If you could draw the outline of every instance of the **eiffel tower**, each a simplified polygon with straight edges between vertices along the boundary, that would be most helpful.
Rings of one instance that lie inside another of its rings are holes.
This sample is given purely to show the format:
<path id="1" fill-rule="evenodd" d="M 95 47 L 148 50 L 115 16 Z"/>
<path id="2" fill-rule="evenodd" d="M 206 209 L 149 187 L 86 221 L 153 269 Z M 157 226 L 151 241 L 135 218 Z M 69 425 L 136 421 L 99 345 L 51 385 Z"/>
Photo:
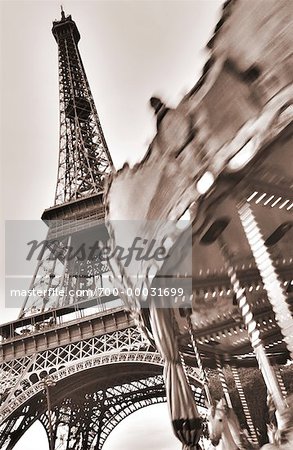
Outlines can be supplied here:
<path id="1" fill-rule="evenodd" d="M 53 22 L 52 32 L 58 46 L 59 64 L 60 134 L 58 173 L 54 206 L 44 211 L 42 219 L 48 226 L 48 236 L 41 249 L 36 271 L 29 289 L 43 291 L 43 296 L 29 295 L 25 301 L 18 319 L 0 327 L 1 344 L 0 427 L 0 449 L 11 450 L 35 421 L 39 420 L 46 431 L 50 449 L 78 450 L 101 449 L 108 436 L 120 421 L 140 408 L 165 401 L 165 391 L 162 373 L 163 362 L 161 356 L 139 330 L 118 296 L 103 294 L 109 280 L 109 267 L 93 258 L 79 258 L 78 253 L 83 243 L 89 246 L 95 236 L 101 236 L 102 242 L 108 240 L 104 220 L 103 188 L 107 176 L 113 169 L 113 164 L 103 133 L 78 47 L 80 33 L 71 16 L 66 16 L 62 9 L 61 20 Z M 200 404 L 203 400 L 202 386 L 198 378 L 196 368 L 186 367 L 196 401 Z M 68 257 L 69 248 L 74 257 Z"/>

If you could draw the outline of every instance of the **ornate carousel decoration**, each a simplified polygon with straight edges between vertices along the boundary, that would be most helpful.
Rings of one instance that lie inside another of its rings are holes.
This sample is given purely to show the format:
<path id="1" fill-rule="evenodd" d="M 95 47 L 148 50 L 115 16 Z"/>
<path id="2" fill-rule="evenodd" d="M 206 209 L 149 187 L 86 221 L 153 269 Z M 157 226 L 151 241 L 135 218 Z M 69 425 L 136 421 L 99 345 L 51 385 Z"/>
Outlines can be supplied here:
<path id="1" fill-rule="evenodd" d="M 126 305 L 150 341 L 154 342 L 165 360 L 164 377 L 173 430 L 185 449 L 197 449 L 202 431 L 202 421 L 194 401 L 185 368 L 188 364 L 198 368 L 206 395 L 211 443 L 224 449 L 259 448 L 259 436 L 253 422 L 237 368 L 258 366 L 264 380 L 275 419 L 271 429 L 271 442 L 266 448 L 289 450 L 293 444 L 293 411 L 282 379 L 274 364 L 286 364 L 293 356 L 292 279 L 293 197 L 292 158 L 292 61 L 292 3 L 288 1 L 261 0 L 254 2 L 231 0 L 224 3 L 222 16 L 208 45 L 210 56 L 199 81 L 174 110 L 157 98 L 150 99 L 157 119 L 157 133 L 142 161 L 131 168 L 126 163 L 122 169 L 110 176 L 106 196 L 107 224 L 113 248 L 133 248 L 132 241 L 138 238 L 145 243 L 153 242 L 152 253 L 158 258 L 136 257 L 126 264 L 116 251 L 111 261 L 113 278 Z M 246 419 L 246 430 L 242 430 L 234 412 L 223 368 L 230 365 Z M 209 388 L 208 371 L 217 368 L 223 391 L 223 399 L 215 404 Z"/>

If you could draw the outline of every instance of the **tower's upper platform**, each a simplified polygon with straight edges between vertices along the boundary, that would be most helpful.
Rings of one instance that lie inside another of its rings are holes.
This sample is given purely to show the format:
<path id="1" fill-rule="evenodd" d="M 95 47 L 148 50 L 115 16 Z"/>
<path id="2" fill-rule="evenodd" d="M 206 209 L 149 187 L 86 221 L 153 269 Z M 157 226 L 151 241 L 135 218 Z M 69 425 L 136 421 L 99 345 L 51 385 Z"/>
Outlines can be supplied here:
<path id="1" fill-rule="evenodd" d="M 62 8 L 61 11 L 61 20 L 59 21 L 54 21 L 53 23 L 52 32 L 58 44 L 58 40 L 67 34 L 71 31 L 73 36 L 76 43 L 80 40 L 80 34 L 77 27 L 75 22 L 72 19 L 71 15 L 66 16 Z"/>

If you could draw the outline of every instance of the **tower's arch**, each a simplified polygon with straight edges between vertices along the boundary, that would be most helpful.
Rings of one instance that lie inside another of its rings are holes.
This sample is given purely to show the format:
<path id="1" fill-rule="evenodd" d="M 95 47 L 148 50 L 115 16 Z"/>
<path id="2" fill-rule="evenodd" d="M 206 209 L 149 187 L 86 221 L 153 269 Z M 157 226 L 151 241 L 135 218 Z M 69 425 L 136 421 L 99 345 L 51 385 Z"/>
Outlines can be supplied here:
<path id="1" fill-rule="evenodd" d="M 86 442 L 95 449 L 101 449 L 108 436 L 119 423 L 134 412 L 142 408 L 165 401 L 165 390 L 162 372 L 163 366 L 163 361 L 158 353 L 148 351 L 134 352 L 129 351 L 100 355 L 89 360 L 77 361 L 48 374 L 52 383 L 56 383 L 50 393 L 51 415 L 54 433 L 54 438 L 57 443 L 65 438 L 67 445 L 74 442 L 76 449 L 83 449 Z M 3 449 L 8 450 L 13 449 L 17 442 L 36 420 L 40 420 L 49 436 L 49 427 L 48 408 L 43 384 L 41 380 L 26 390 L 28 398 L 7 420 L 2 426 L 2 433 L 7 434 Z M 203 398 L 201 384 L 197 376 L 197 370 L 191 370 L 189 376 L 197 403 L 201 403 Z"/>

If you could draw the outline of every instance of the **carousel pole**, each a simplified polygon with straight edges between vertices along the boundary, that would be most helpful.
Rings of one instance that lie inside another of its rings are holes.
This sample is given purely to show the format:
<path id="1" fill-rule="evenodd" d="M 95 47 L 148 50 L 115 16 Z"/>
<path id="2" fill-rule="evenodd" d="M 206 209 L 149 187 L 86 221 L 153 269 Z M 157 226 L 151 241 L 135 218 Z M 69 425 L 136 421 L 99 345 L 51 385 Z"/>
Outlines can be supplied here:
<path id="1" fill-rule="evenodd" d="M 187 367 L 182 352 L 179 352 L 179 355 L 180 359 L 183 369 L 183 371 L 187 382 L 190 386 L 190 384 L 188 376 Z"/>
<path id="2" fill-rule="evenodd" d="M 275 367 L 276 378 L 277 378 L 282 394 L 285 399 L 287 398 L 288 394 L 283 378 L 280 369 L 277 367 Z"/>
<path id="3" fill-rule="evenodd" d="M 272 306 L 276 319 L 281 331 L 288 350 L 292 359 L 293 359 L 293 319 L 286 299 L 287 297 L 285 291 L 279 278 L 271 256 L 267 247 L 259 226 L 250 206 L 248 202 L 242 202 L 239 206 L 238 211 L 241 222 L 261 277 L 269 300 Z"/>
<path id="4" fill-rule="evenodd" d="M 202 361 L 193 332 L 192 322 L 191 320 L 190 313 L 187 313 L 186 318 L 187 320 L 189 333 L 193 349 L 200 374 L 200 378 L 203 384 L 208 404 L 212 407 L 213 402 L 210 390 L 208 384 L 208 379 L 206 373 L 206 372 L 203 366 Z"/>
<path id="5" fill-rule="evenodd" d="M 277 410 L 282 411 L 286 405 L 274 371 L 271 366 L 260 337 L 260 333 L 257 328 L 257 324 L 254 318 L 250 305 L 247 300 L 245 293 L 245 289 L 241 288 L 240 282 L 235 269 L 232 264 L 232 259 L 227 246 L 221 235 L 218 240 L 223 256 L 225 259 L 231 283 L 246 329 L 260 369 L 269 393 L 271 394 Z"/>
<path id="6" fill-rule="evenodd" d="M 242 407 L 245 417 L 249 432 L 251 439 L 254 444 L 258 444 L 258 438 L 256 430 L 254 426 L 248 405 L 240 377 L 237 367 L 235 365 L 231 365 L 231 370 L 235 383 L 236 388 L 241 402 Z"/>
<path id="7" fill-rule="evenodd" d="M 216 365 L 220 380 L 223 392 L 227 405 L 230 409 L 233 409 L 231 398 L 229 392 L 228 386 L 225 375 L 223 370 L 223 366 L 222 361 L 219 355 L 217 354 L 215 355 L 216 361 Z"/>

